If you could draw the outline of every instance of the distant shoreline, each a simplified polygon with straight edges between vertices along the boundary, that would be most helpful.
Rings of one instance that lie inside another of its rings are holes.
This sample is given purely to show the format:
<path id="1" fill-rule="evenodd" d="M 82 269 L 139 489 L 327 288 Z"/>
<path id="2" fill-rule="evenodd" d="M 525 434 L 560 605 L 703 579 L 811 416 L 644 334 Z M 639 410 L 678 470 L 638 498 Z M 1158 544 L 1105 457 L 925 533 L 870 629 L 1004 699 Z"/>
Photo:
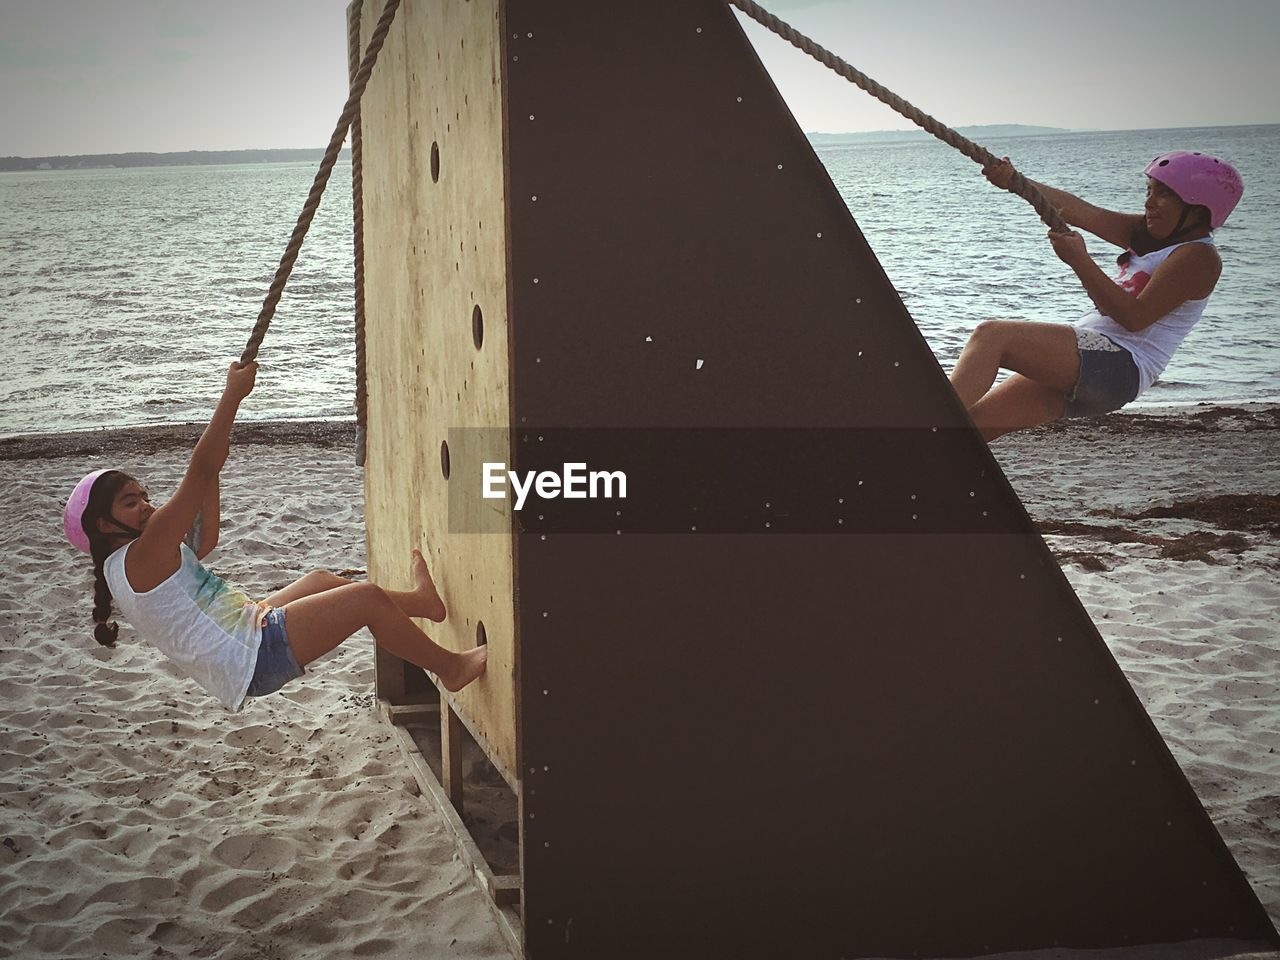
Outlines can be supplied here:
<path id="1" fill-rule="evenodd" d="M 903 129 L 838 133 L 806 132 L 806 136 L 814 146 L 841 144 L 891 142 L 905 140 L 929 140 L 934 136 L 922 129 L 913 127 Z M 962 126 L 954 129 L 960 134 L 973 140 L 1007 137 L 1053 135 L 1092 132 L 1065 128 L 1016 124 Z"/>
<path id="2" fill-rule="evenodd" d="M 53 171 L 145 167 L 192 166 L 294 162 L 318 162 L 323 156 L 323 148 L 291 148 L 211 151 L 141 152 L 32 157 L 0 156 L 0 172 Z M 964 125 L 954 129 L 965 136 L 978 141 L 1008 137 L 1126 133 L 1138 132 L 1130 130 L 1075 129 L 1017 124 Z M 809 131 L 804 134 L 815 147 L 846 144 L 881 143 L 932 139 L 931 135 L 919 128 L 835 133 Z M 1225 129 L 1276 126 L 1269 123 L 1167 129 Z M 344 146 L 339 159 L 349 159 L 350 149 Z"/>
<path id="3" fill-rule="evenodd" d="M 979 143 L 986 140 L 1014 137 L 1126 134 L 1167 130 L 1189 130 L 1208 129 L 1221 130 L 1279 126 L 1275 123 L 1198 126 L 1169 128 L 1106 129 L 1092 128 L 1064 128 L 1015 124 L 970 125 L 953 128 L 960 134 Z M 806 136 L 815 147 L 908 141 L 930 141 L 934 139 L 932 134 L 917 128 L 841 133 L 806 132 Z"/>
<path id="4" fill-rule="evenodd" d="M 0 157 L 0 172 L 53 171 L 147 167 L 194 166 L 296 162 L 319 162 L 324 154 L 324 148 L 301 148 L 297 149 L 271 149 L 215 151 L 186 151 L 161 153 L 143 152 L 35 157 Z M 350 149 L 343 147 L 339 159 L 349 159 Z"/>

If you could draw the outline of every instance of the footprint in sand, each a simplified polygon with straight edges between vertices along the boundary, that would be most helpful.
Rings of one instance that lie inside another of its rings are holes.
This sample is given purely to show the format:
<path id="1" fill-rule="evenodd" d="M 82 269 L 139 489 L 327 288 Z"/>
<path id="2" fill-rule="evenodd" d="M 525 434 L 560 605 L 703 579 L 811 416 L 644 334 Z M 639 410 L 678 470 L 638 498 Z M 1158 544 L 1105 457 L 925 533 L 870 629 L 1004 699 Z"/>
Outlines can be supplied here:
<path id="1" fill-rule="evenodd" d="M 318 689 L 313 686 L 298 686 L 287 689 L 276 695 L 292 702 L 305 706 L 310 706 L 322 701 L 327 702 L 331 695 L 328 691 Z"/>
<path id="2" fill-rule="evenodd" d="M 288 873 L 297 863 L 297 853 L 293 845 L 279 838 L 256 835 L 231 836 L 216 845 L 211 852 L 214 859 L 227 866 L 249 870 L 268 872 Z"/>
<path id="3" fill-rule="evenodd" d="M 225 738 L 225 742 L 230 746 L 237 747 L 256 747 L 264 751 L 273 752 L 279 751 L 284 747 L 286 740 L 284 735 L 274 727 L 264 724 L 255 724 L 229 732 Z"/>
<path id="4" fill-rule="evenodd" d="M 352 955 L 357 957 L 376 956 L 389 952 L 399 946 L 398 942 L 384 938 L 375 937 L 358 943 L 351 948 Z"/>
<path id="5" fill-rule="evenodd" d="M 119 881 L 103 885 L 91 898 L 93 902 L 124 903 L 151 903 L 172 898 L 178 895 L 180 888 L 174 878 L 155 876 L 143 876 L 123 881 Z"/>
<path id="6" fill-rule="evenodd" d="M 147 937 L 152 941 L 165 946 L 169 946 L 179 943 L 182 939 L 182 930 L 178 923 L 170 921 L 160 921 Z"/>
<path id="7" fill-rule="evenodd" d="M 210 773 L 209 777 L 197 792 L 199 797 L 209 801 L 223 800 L 237 795 L 242 792 L 244 788 L 240 783 L 233 780 L 226 780 L 219 778 L 216 774 Z"/>
<path id="8" fill-rule="evenodd" d="M 210 912 L 217 913 L 224 911 L 231 905 L 263 894 L 267 887 L 267 881 L 261 877 L 238 876 L 213 888 L 199 903 L 200 908 Z"/>
<path id="9" fill-rule="evenodd" d="M 137 938 L 147 932 L 149 925 L 147 921 L 130 918 L 116 918 L 101 924 L 95 929 L 91 937 L 91 941 L 96 949 L 101 950 L 104 956 L 130 956 Z"/>

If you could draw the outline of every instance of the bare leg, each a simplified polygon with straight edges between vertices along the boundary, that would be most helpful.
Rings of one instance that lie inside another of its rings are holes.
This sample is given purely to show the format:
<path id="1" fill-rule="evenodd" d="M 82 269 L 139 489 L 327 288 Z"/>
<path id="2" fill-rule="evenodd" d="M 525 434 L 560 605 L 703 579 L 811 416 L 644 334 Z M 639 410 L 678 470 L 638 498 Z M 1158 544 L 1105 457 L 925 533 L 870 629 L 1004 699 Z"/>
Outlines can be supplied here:
<path id="1" fill-rule="evenodd" d="M 307 574 L 267 597 L 262 603 L 274 608 L 282 607 L 294 600 L 319 593 L 355 582 L 325 571 L 316 570 Z"/>
<path id="2" fill-rule="evenodd" d="M 971 417 L 987 442 L 1013 431 L 1027 428 L 1057 419 L 1062 416 L 1066 401 L 1065 394 L 1015 373 L 990 391 L 969 410 Z"/>
<path id="3" fill-rule="evenodd" d="M 447 614 L 445 606 L 430 575 L 421 552 L 415 549 L 413 553 L 413 563 L 416 588 L 410 591 L 386 590 L 387 594 L 406 615 L 413 617 L 423 617 L 436 622 L 444 621 Z M 313 571 L 266 598 L 263 602 L 268 606 L 275 608 L 283 607 L 295 600 L 314 595 L 356 582 L 325 571 Z"/>
<path id="4" fill-rule="evenodd" d="M 954 388 L 967 409 L 972 409 L 991 389 L 1000 368 L 1012 370 L 1044 386 L 1064 395 L 1073 388 L 1079 373 L 1079 355 L 1074 329 L 1065 324 L 991 320 L 980 323 L 971 336 L 950 376 Z"/>
<path id="5" fill-rule="evenodd" d="M 461 653 L 448 651 L 433 642 L 399 607 L 387 591 L 372 583 L 352 583 L 294 600 L 284 606 L 290 646 L 299 664 L 304 666 L 331 651 L 362 627 L 368 627 L 379 645 L 393 654 L 434 673 L 449 691 L 459 690 L 483 673 L 487 659 L 487 646 Z"/>

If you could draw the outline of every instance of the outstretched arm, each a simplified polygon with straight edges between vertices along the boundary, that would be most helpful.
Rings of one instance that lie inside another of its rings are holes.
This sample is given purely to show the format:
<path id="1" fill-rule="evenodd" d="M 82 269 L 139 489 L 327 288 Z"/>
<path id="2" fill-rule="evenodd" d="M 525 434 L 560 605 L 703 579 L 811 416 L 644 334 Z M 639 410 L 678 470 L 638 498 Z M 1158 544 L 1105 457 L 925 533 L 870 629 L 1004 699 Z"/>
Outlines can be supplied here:
<path id="1" fill-rule="evenodd" d="M 1143 216 L 1135 214 L 1126 214 L 1107 210 L 1093 205 L 1067 192 L 1027 179 L 1040 190 L 1068 223 L 1085 230 L 1106 241 L 1127 250 L 1143 224 Z M 1009 190 L 1014 168 L 1006 156 L 995 164 L 983 168 L 983 173 L 991 183 L 1003 189 Z"/>
<path id="2" fill-rule="evenodd" d="M 198 558 L 202 560 L 211 553 L 218 543 L 220 528 L 220 487 L 219 476 L 215 475 L 209 487 L 197 517 L 196 541 L 196 551 Z"/>
<path id="3" fill-rule="evenodd" d="M 253 390 L 258 364 L 252 363 L 243 368 L 234 362 L 228 371 L 226 386 L 209 423 L 197 444 L 186 472 L 174 496 L 153 514 L 138 542 L 144 557 L 158 558 L 173 554 L 194 523 L 198 513 L 212 505 L 213 537 L 206 550 L 204 535 L 209 516 L 202 521 L 201 536 L 201 556 L 207 553 L 216 541 L 218 517 L 218 475 L 229 453 L 229 437 L 240 403 Z"/>

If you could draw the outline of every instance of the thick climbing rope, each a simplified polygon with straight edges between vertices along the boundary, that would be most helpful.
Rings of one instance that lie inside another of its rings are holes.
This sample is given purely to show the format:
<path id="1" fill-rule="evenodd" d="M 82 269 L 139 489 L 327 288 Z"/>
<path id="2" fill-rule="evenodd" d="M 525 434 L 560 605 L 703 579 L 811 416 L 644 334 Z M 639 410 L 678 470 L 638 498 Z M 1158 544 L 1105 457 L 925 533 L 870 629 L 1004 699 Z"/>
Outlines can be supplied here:
<path id="1" fill-rule="evenodd" d="M 365 462 L 367 433 L 366 427 L 367 401 L 365 338 L 365 312 L 362 173 L 362 130 L 360 109 L 358 104 L 351 122 L 352 185 L 354 214 L 353 222 L 355 354 L 356 464 L 362 467 Z M 362 3 L 352 3 L 350 7 L 348 41 L 350 83 L 353 90 L 359 72 L 360 32 Z"/>
<path id="2" fill-rule="evenodd" d="M 983 166 L 996 163 L 999 159 L 987 150 L 920 110 L 797 31 L 752 0 L 727 0 L 730 4 L 796 47 L 864 90 L 934 136 Z M 1041 190 L 1015 170 L 1009 190 L 1030 203 L 1045 223 L 1055 232 L 1065 232 L 1070 229 L 1057 209 L 1050 203 Z"/>
<path id="3" fill-rule="evenodd" d="M 401 0 L 387 0 L 362 58 L 357 62 L 360 28 L 360 6 L 352 3 L 348 27 L 350 92 L 252 331 L 239 361 L 243 365 L 253 361 L 269 328 L 344 141 L 351 130 L 354 219 L 356 355 L 357 463 L 364 464 L 367 408 L 365 357 L 361 130 L 359 120 L 360 101 Z M 867 92 L 931 134 L 985 167 L 998 161 L 994 154 L 923 112 L 799 32 L 751 0 L 727 0 L 745 14 Z M 1053 231 L 1065 231 L 1070 228 L 1042 192 L 1015 170 L 1009 190 L 1026 199 Z"/>
<path id="4" fill-rule="evenodd" d="M 351 84 L 350 93 L 333 133 L 308 196 L 280 262 L 257 320 L 240 359 L 241 366 L 254 360 L 269 327 L 303 241 L 317 209 L 353 117 L 357 112 L 360 100 L 401 0 L 387 0 L 380 18 L 373 32 L 357 73 Z"/>

